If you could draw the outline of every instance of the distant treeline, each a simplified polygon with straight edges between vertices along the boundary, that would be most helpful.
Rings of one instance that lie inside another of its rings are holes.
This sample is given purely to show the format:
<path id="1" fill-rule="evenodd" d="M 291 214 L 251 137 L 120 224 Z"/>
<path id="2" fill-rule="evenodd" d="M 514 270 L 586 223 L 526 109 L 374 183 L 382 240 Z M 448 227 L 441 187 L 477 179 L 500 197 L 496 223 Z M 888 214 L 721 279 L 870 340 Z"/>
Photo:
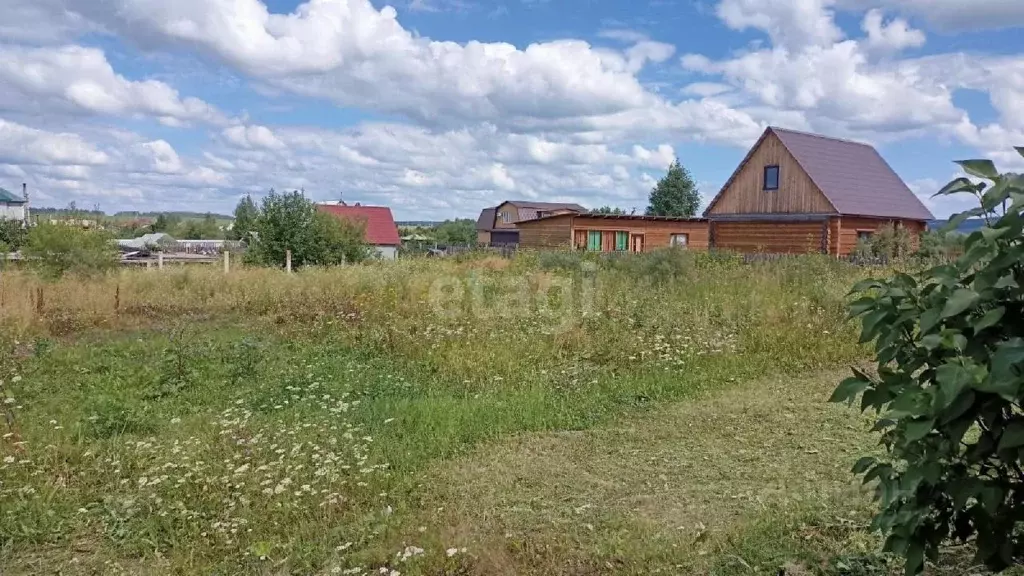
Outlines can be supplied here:
<path id="1" fill-rule="evenodd" d="M 68 207 L 61 208 L 47 207 L 31 207 L 30 212 L 37 215 L 47 215 L 82 218 L 92 218 L 139 219 L 143 218 L 156 219 L 161 215 L 171 218 L 176 218 L 181 220 L 202 219 L 206 217 L 207 213 L 200 212 L 180 211 L 158 212 L 120 211 L 110 215 L 101 210 L 91 210 Z M 212 214 L 215 219 L 222 220 L 230 220 L 234 218 L 230 215 Z"/>

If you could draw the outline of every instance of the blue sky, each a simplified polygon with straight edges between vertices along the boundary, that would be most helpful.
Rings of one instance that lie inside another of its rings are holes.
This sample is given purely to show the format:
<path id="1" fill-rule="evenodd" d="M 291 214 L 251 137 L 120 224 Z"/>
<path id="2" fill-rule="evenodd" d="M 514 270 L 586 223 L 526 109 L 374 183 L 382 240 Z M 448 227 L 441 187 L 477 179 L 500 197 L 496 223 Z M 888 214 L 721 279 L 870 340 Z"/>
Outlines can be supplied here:
<path id="1" fill-rule="evenodd" d="M 965 207 L 964 200 L 927 197 L 957 173 L 951 160 L 986 155 L 1007 169 L 1024 170 L 1024 161 L 1010 147 L 1024 142 L 1024 3 L 1011 0 L 801 0 L 402 0 L 392 5 L 373 0 L 97 0 L 85 4 L 71 0 L 0 0 L 0 178 L 0 185 L 12 190 L 28 182 L 36 205 L 98 205 L 104 210 L 171 209 L 229 212 L 242 195 L 302 187 L 310 197 L 390 205 L 400 220 L 472 217 L 483 207 L 511 198 L 546 199 L 643 209 L 650 188 L 675 156 L 692 172 L 706 198 L 712 197 L 766 126 L 775 125 L 872 142 L 938 217 Z"/>

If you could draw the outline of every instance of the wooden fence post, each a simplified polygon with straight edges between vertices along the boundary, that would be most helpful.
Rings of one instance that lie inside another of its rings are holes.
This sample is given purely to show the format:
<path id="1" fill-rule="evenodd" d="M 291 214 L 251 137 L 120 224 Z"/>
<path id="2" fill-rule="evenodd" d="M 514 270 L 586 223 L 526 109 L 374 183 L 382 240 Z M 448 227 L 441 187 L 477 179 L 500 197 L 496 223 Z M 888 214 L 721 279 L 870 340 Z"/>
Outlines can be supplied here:
<path id="1" fill-rule="evenodd" d="M 164 256 L 163 252 L 158 252 L 157 267 L 162 270 L 164 266 Z"/>
<path id="2" fill-rule="evenodd" d="M 223 268 L 225 274 L 229 274 L 230 270 L 230 251 L 225 250 L 223 254 Z"/>
<path id="3" fill-rule="evenodd" d="M 115 314 L 119 313 L 120 303 L 120 286 L 118 282 L 115 291 L 115 295 L 114 306 Z"/>
<path id="4" fill-rule="evenodd" d="M 292 255 L 290 250 L 286 250 L 286 272 L 290 274 L 292 271 Z"/>

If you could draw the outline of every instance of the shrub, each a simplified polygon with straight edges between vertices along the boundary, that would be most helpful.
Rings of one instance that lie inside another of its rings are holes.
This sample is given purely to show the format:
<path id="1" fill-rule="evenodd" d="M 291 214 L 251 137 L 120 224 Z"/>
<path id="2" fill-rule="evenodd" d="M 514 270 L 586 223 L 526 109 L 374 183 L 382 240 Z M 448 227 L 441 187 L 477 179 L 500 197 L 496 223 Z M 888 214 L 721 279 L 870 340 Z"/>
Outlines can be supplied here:
<path id="1" fill-rule="evenodd" d="M 979 561 L 998 571 L 1019 560 L 1024 552 L 1024 474 L 1020 462 L 1024 454 L 1024 250 L 1024 175 L 998 173 L 990 160 L 974 160 L 959 162 L 966 173 L 992 183 L 991 187 L 961 177 L 944 187 L 937 195 L 965 192 L 978 196 L 981 206 L 950 219 L 949 229 L 971 216 L 984 216 L 988 224 L 966 238 L 965 252 L 954 264 L 938 266 L 914 276 L 899 274 L 887 280 L 866 280 L 852 290 L 861 297 L 851 305 L 851 313 L 862 320 L 861 342 L 875 342 L 877 377 L 857 370 L 835 390 L 833 401 L 845 401 L 862 392 L 861 407 L 881 414 L 874 429 L 882 432 L 883 458 L 863 457 L 853 468 L 866 482 L 877 481 L 875 496 L 881 507 L 871 526 L 887 534 L 884 549 L 904 556 L 908 574 L 922 571 L 925 556 L 935 559 L 943 542 L 975 540 Z M 1012 205 L 997 215 L 997 208 L 1012 201 Z"/>
<path id="2" fill-rule="evenodd" d="M 908 229 L 903 226 L 895 226 L 891 224 L 885 224 L 877 229 L 871 238 L 871 249 L 875 257 L 879 257 L 893 259 L 903 259 L 911 253 L 912 243 L 912 238 Z"/>
<path id="3" fill-rule="evenodd" d="M 44 223 L 34 227 L 29 231 L 23 253 L 26 259 L 46 278 L 56 279 L 68 273 L 83 275 L 90 275 L 105 272 L 117 266 L 118 262 L 118 253 L 108 236 L 102 232 L 64 225 Z"/>

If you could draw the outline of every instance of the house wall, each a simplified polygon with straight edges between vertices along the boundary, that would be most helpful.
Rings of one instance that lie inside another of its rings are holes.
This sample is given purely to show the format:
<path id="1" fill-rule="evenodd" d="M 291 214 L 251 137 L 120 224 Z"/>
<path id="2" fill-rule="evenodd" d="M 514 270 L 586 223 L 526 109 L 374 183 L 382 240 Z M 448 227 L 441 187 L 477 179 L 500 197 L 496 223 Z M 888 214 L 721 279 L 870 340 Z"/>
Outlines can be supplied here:
<path id="1" fill-rule="evenodd" d="M 571 231 L 573 216 L 560 217 L 530 221 L 519 224 L 519 243 L 522 248 L 569 248 L 571 244 Z"/>
<path id="2" fill-rule="evenodd" d="M 626 231 L 632 234 L 644 234 L 644 252 L 669 247 L 672 234 L 688 234 L 688 249 L 707 250 L 709 245 L 709 225 L 707 221 L 682 221 L 642 220 L 595 218 L 584 216 L 575 216 L 572 220 L 573 235 L 580 230 Z"/>
<path id="3" fill-rule="evenodd" d="M 24 220 L 25 216 L 25 204 L 8 204 L 0 203 L 0 219 Z"/>
<path id="4" fill-rule="evenodd" d="M 911 234 L 911 249 L 915 250 L 919 247 L 920 236 L 926 229 L 926 223 L 922 221 L 908 220 L 899 220 L 843 216 L 844 217 L 831 219 L 837 221 L 835 239 L 830 242 L 835 251 L 830 253 L 840 256 L 846 256 L 852 253 L 856 246 L 859 232 L 875 232 L 886 224 L 901 225 L 907 228 Z"/>
<path id="5" fill-rule="evenodd" d="M 769 133 L 751 154 L 708 212 L 708 216 L 734 214 L 797 213 L 830 214 L 836 211 L 774 133 Z M 780 168 L 778 190 L 764 191 L 764 167 L 777 164 Z"/>
<path id="6" fill-rule="evenodd" d="M 393 260 L 397 258 L 397 247 L 393 246 L 374 246 L 377 253 L 382 259 L 389 260 Z"/>
<path id="7" fill-rule="evenodd" d="M 498 206 L 495 210 L 495 218 L 494 229 L 516 229 L 516 223 L 519 219 L 518 208 L 514 205 L 507 202 Z M 510 220 L 508 223 L 504 222 L 502 214 L 506 213 L 510 215 Z"/>
<path id="8" fill-rule="evenodd" d="M 787 222 L 758 220 L 760 221 L 734 221 L 724 222 L 720 221 L 712 223 L 713 247 L 720 249 L 733 250 L 745 253 L 787 253 L 791 254 L 823 252 L 823 236 L 828 225 L 827 221 Z"/>
<path id="9" fill-rule="evenodd" d="M 477 231 L 477 243 L 485 245 L 490 243 L 490 235 L 491 237 L 490 231 Z"/>

